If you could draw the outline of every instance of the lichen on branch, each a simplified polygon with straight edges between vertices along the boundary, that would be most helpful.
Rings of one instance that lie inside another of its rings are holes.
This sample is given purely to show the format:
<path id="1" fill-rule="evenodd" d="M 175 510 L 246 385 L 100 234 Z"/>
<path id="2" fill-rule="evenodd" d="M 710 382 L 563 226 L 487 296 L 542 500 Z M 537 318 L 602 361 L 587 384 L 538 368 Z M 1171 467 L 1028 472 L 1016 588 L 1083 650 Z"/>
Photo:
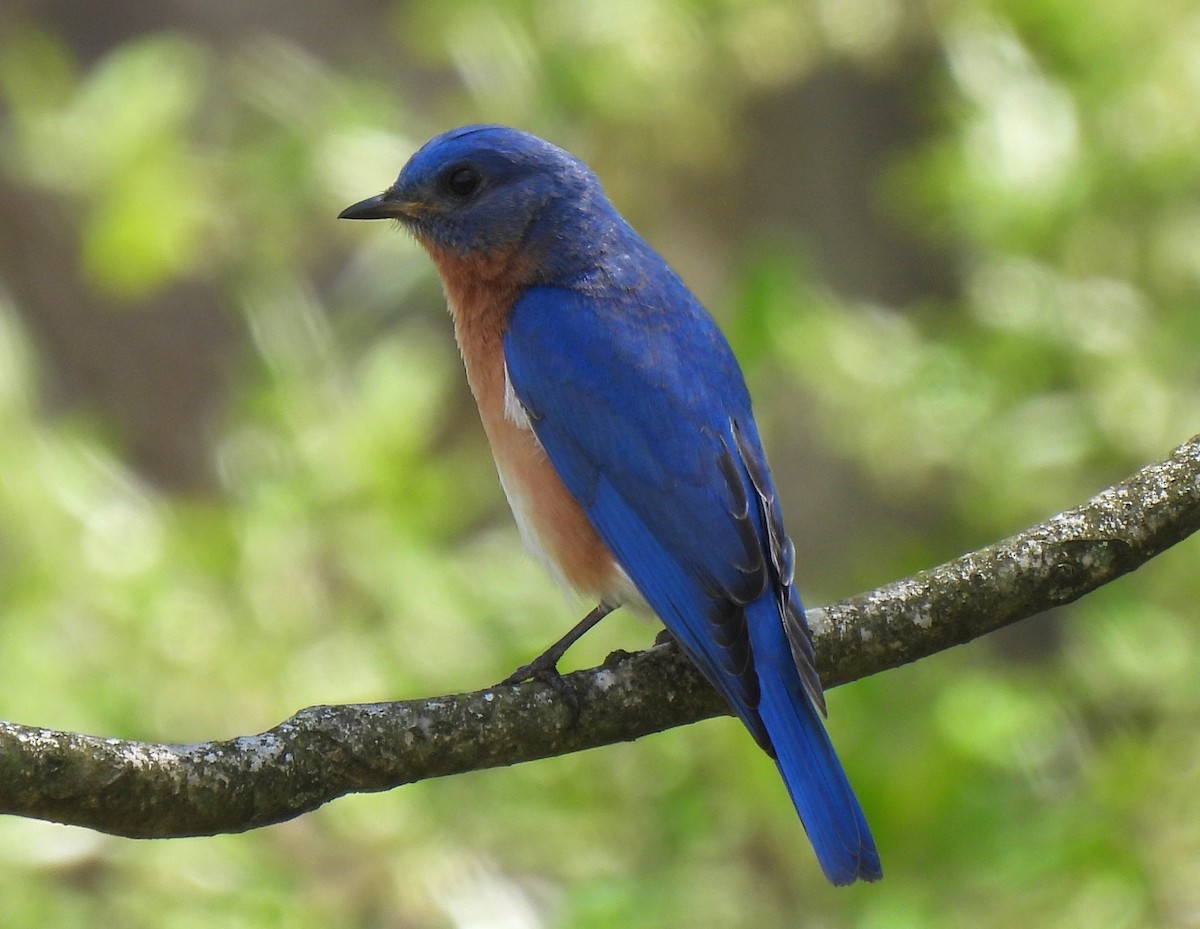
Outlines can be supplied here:
<path id="1" fill-rule="evenodd" d="M 243 831 L 292 818 L 348 793 L 384 790 L 423 779 L 523 762 L 631 739 L 726 712 L 723 703 L 690 663 L 672 646 L 659 646 L 637 654 L 615 653 L 600 667 L 566 676 L 579 701 L 575 708 L 545 685 L 530 683 L 441 697 L 388 703 L 308 707 L 263 734 L 183 746 L 113 739 L 0 722 L 0 812 L 78 825 L 130 837 L 174 837 Z M 1194 437 L 1162 461 L 1146 467 L 1083 504 L 1016 535 L 956 559 L 810 613 L 821 676 L 829 687 L 905 664 L 1075 599 L 1135 569 L 1200 528 L 1200 437 Z"/>

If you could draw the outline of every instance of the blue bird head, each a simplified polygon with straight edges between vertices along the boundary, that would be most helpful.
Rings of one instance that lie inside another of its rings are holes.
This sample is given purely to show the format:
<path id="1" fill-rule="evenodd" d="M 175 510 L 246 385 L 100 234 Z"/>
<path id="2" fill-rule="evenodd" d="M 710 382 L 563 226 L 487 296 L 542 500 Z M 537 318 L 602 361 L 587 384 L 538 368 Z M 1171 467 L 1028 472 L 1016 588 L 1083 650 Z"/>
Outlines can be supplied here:
<path id="1" fill-rule="evenodd" d="M 544 261 L 550 254 L 561 263 L 572 258 L 563 243 L 595 241 L 603 225 L 620 222 L 592 171 L 569 153 L 531 134 L 502 126 L 474 125 L 450 131 L 432 139 L 411 157 L 392 186 L 382 193 L 346 208 L 338 217 L 348 219 L 396 219 L 428 248 L 469 256 L 522 249 Z"/>

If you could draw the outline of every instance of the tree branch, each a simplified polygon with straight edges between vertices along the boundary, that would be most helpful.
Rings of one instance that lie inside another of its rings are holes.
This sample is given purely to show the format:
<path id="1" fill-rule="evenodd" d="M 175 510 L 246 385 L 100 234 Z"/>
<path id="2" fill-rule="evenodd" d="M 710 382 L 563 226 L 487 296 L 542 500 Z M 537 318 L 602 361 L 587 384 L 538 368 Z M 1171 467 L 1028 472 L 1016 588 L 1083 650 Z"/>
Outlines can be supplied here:
<path id="1" fill-rule="evenodd" d="M 660 646 L 638 654 L 614 653 L 601 667 L 568 675 L 581 703 L 578 717 L 544 685 L 527 684 L 436 698 L 391 703 L 309 707 L 264 734 L 208 743 L 175 745 L 109 739 L 0 722 L 0 812 L 80 825 L 130 837 L 166 837 L 243 831 L 292 818 L 346 793 L 383 790 L 422 779 L 527 761 L 626 740 L 726 712 L 722 701 L 674 648 Z M 1040 525 L 958 559 L 810 613 L 821 676 L 829 687 L 913 661 L 1077 598 L 1131 571 L 1200 528 L 1200 435 L 1158 463 Z"/>

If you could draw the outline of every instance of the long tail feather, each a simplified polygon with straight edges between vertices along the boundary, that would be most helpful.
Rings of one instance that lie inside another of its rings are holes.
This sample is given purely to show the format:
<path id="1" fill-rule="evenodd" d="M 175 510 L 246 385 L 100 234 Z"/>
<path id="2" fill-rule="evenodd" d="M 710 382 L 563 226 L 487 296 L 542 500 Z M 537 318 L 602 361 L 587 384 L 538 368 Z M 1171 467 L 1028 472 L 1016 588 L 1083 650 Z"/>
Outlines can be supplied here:
<path id="1" fill-rule="evenodd" d="M 857 880 L 875 881 L 883 876 L 878 853 L 861 808 L 838 759 L 817 710 L 803 690 L 800 679 L 790 662 L 791 654 L 784 642 L 757 641 L 772 638 L 772 627 L 778 627 L 777 608 L 768 601 L 769 614 L 751 625 L 761 692 L 758 711 L 775 751 L 777 765 L 827 878 L 835 885 L 850 884 Z"/>

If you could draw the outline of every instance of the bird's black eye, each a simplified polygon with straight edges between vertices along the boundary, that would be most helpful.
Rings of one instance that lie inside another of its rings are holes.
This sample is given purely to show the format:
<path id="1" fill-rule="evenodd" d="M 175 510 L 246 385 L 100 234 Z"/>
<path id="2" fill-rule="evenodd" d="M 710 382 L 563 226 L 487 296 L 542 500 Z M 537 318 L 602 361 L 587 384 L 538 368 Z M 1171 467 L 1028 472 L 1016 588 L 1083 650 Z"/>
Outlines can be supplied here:
<path id="1" fill-rule="evenodd" d="M 448 192 L 458 198 L 465 198 L 477 191 L 481 183 L 482 178 L 478 170 L 469 166 L 463 166 L 450 170 L 445 179 L 445 186 Z"/>

